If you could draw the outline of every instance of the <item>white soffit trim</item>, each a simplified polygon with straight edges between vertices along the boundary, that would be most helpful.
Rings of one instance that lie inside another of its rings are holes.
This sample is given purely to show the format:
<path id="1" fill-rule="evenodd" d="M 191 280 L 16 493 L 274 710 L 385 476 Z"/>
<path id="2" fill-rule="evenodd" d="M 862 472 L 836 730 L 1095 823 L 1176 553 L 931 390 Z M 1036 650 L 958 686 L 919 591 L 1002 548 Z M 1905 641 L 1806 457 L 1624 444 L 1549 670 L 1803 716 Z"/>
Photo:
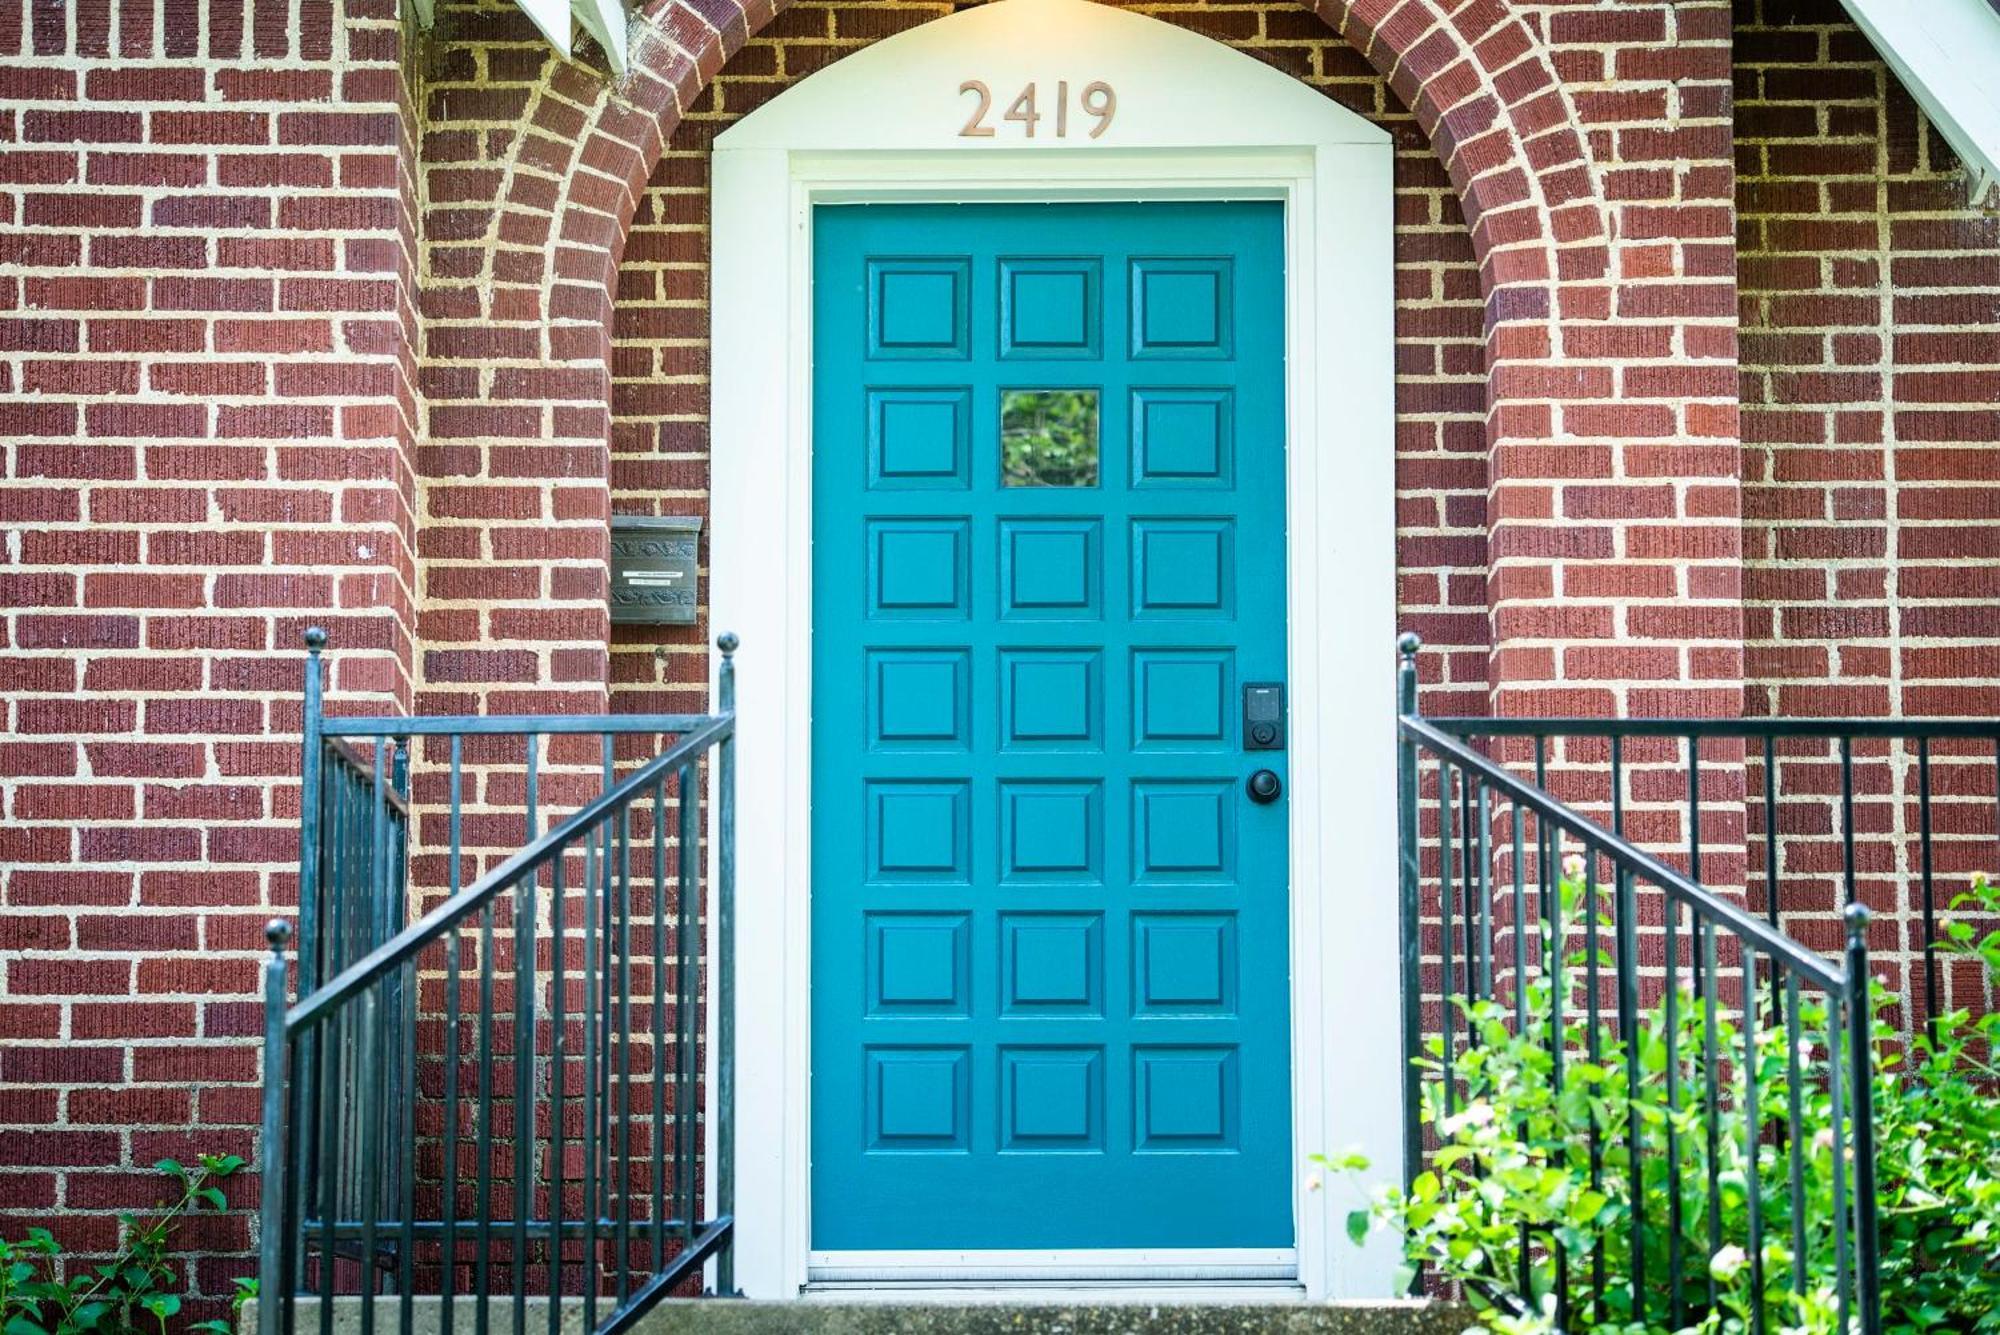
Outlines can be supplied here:
<path id="1" fill-rule="evenodd" d="M 1991 0 L 1842 0 L 1847 11 L 1972 172 L 1975 204 L 2000 174 L 2000 7 Z"/>
<path id="2" fill-rule="evenodd" d="M 528 16 L 547 41 L 566 59 L 571 58 L 573 24 L 580 24 L 598 40 L 614 73 L 622 74 L 627 70 L 628 17 L 622 0 L 515 0 L 516 5 Z M 413 0 L 419 26 L 429 29 L 434 20 L 435 0 Z"/>

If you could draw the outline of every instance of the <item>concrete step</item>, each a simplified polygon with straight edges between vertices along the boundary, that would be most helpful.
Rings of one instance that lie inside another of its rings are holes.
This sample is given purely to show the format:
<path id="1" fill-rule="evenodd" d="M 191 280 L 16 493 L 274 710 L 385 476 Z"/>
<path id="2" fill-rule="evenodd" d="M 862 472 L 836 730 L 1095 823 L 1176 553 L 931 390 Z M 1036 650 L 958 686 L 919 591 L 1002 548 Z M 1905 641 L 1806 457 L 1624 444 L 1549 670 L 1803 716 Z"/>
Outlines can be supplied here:
<path id="1" fill-rule="evenodd" d="M 890 1301 L 844 1298 L 825 1302 L 671 1301 L 654 1309 L 636 1325 L 633 1335 L 1308 1335 L 1458 1335 L 1474 1323 L 1463 1307 L 1421 1302 L 1308 1303 L 1301 1301 L 1223 1301 L 1179 1303 L 1110 1300 L 1086 1302 Z"/>
<path id="2" fill-rule="evenodd" d="M 673 1300 L 663 1303 L 639 1319 L 629 1335 L 1459 1335 L 1475 1323 L 1464 1307 L 1413 1301 L 1311 1303 L 1293 1300 L 1154 1302 L 1114 1297 L 1081 1301 L 1029 1298 L 1019 1302 L 947 1298 L 933 1301 L 881 1300 L 859 1295 L 792 1301 Z M 416 1335 L 437 1335 L 441 1325 L 437 1298 L 414 1299 L 412 1328 Z M 357 1335 L 360 1327 L 360 1298 L 336 1298 L 333 1325 L 336 1335 Z M 400 1304 L 392 1295 L 376 1298 L 375 1328 L 379 1335 L 392 1335 L 399 1330 Z M 512 1332 L 512 1298 L 496 1294 L 490 1305 L 491 1330 Z M 581 1303 L 565 1298 L 558 1323 L 563 1335 L 583 1335 Z M 525 1330 L 533 1335 L 548 1331 L 547 1298 L 529 1298 Z M 301 1333 L 318 1330 L 318 1301 L 300 1299 L 295 1322 Z M 463 1297 L 454 1302 L 455 1330 L 471 1329 L 473 1301 Z M 239 1316 L 241 1335 L 257 1335 L 257 1313 L 254 1301 Z"/>

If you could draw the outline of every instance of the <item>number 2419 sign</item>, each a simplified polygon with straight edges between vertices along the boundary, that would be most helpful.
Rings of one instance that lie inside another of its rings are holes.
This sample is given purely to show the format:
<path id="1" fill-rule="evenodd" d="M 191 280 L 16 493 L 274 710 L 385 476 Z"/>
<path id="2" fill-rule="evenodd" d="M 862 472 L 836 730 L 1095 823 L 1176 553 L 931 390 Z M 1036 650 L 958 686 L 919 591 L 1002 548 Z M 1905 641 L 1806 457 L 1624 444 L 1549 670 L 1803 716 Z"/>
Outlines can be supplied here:
<path id="1" fill-rule="evenodd" d="M 1027 83 L 1002 114 L 1002 121 L 1020 124 L 1023 137 L 1036 138 L 1037 127 L 1045 120 L 1053 121 L 1053 137 L 1068 137 L 1071 101 L 1068 81 L 1057 81 L 1051 107 L 1045 111 L 1038 106 L 1041 84 L 1034 82 Z M 1085 85 L 1076 103 L 1080 112 L 1094 121 L 1088 131 L 1088 138 L 1096 139 L 1108 129 L 1117 112 L 1117 95 L 1111 85 L 1100 80 Z M 996 137 L 996 127 L 988 122 L 995 102 L 987 83 L 974 79 L 960 84 L 959 94 L 975 96 L 977 102 L 959 133 L 960 137 Z"/>

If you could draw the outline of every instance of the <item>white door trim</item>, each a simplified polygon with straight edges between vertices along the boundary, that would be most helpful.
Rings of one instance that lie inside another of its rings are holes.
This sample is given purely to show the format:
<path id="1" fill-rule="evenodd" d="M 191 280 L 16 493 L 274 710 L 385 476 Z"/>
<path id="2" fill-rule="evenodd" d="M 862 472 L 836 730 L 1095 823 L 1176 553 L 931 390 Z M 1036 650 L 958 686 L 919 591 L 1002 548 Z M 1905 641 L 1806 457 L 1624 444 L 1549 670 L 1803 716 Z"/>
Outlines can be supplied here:
<path id="1" fill-rule="evenodd" d="M 1306 1154 L 1360 1148 L 1380 1182 L 1399 1177 L 1401 1136 L 1393 748 L 1394 494 L 1392 151 L 1387 134 L 1291 78 L 1196 34 L 1088 0 L 998 0 L 879 43 L 804 81 L 719 136 L 712 159 L 711 623 L 742 635 L 738 664 L 736 1278 L 751 1297 L 796 1297 L 814 1270 L 848 1266 L 857 1258 L 810 1252 L 809 1073 L 811 633 L 811 214 L 815 205 L 875 201 L 1278 199 L 1286 206 L 1287 457 L 1294 1147 L 1297 1155 L 1295 1278 L 1310 1297 L 1388 1296 L 1396 1257 L 1385 1243 L 1354 1250 L 1341 1224 L 1364 1192 L 1361 1182 L 1311 1180 Z M 1119 112 L 1095 141 L 1072 106 L 1067 139 L 1042 135 L 1029 142 L 1000 113 L 1030 79 L 1048 92 L 1101 80 L 1116 88 Z M 957 89 L 975 77 L 994 90 L 993 137 L 960 137 L 971 100 Z M 867 1257 L 871 1275 L 936 1272 L 938 1253 Z M 1018 1253 L 968 1255 L 961 1271 L 1023 1275 Z M 1224 1253 L 1174 1253 L 1146 1273 L 1171 1284 L 1177 1264 L 1226 1266 Z M 1081 1258 L 1052 1253 L 1038 1274 L 1077 1274 Z"/>

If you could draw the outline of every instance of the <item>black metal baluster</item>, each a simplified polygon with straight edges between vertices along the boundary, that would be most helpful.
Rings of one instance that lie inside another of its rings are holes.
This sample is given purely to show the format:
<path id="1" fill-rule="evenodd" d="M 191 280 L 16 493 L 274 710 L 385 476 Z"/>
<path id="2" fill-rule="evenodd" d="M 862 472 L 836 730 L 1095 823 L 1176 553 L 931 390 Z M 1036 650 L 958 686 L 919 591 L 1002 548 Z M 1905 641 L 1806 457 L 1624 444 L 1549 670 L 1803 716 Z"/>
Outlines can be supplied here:
<path id="1" fill-rule="evenodd" d="M 599 1134 L 600 1026 L 601 1004 L 598 975 L 604 941 L 596 867 L 595 830 L 584 832 L 586 856 L 582 912 L 583 934 L 584 1005 L 581 1018 L 584 1047 L 583 1099 L 582 1212 L 584 1229 L 582 1258 L 583 1326 L 588 1331 L 597 1330 L 598 1266 L 598 1225 L 603 1206 L 598 1158 L 601 1147 Z"/>
<path id="2" fill-rule="evenodd" d="M 1586 945 L 1585 966 L 1586 989 L 1585 1032 L 1587 1057 L 1593 1067 L 1602 1067 L 1600 926 L 1597 879 L 1598 849 L 1586 842 L 1582 852 L 1583 906 Z M 1590 1182 L 1593 1191 L 1602 1191 L 1604 1155 L 1602 1120 L 1593 1107 L 1588 1128 L 1588 1143 Z M 1591 1260 L 1593 1281 L 1595 1320 L 1605 1320 L 1605 1287 L 1606 1259 L 1604 1244 L 1601 1238 L 1593 1244 Z"/>
<path id="3" fill-rule="evenodd" d="M 1512 951 L 1515 976 L 1514 985 L 1514 1004 L 1517 1034 L 1525 1035 L 1528 1031 L 1527 995 L 1529 984 L 1527 964 L 1527 930 L 1524 857 L 1524 819 L 1522 807 L 1517 801 L 1511 805 L 1511 858 L 1513 928 L 1512 937 Z"/>
<path id="4" fill-rule="evenodd" d="M 1933 821 L 1930 752 L 1930 739 L 1918 738 L 1918 769 L 1922 913 L 1925 984 L 1926 1029 L 1933 1043 L 1938 1040 L 1939 988 L 1937 974 L 1934 884 Z"/>
<path id="5" fill-rule="evenodd" d="M 1477 999 L 1477 932 L 1475 895 L 1477 844 L 1472 796 L 1472 777 L 1469 771 L 1460 770 L 1457 797 L 1460 844 L 1460 874 L 1454 891 L 1459 897 L 1459 915 L 1463 925 L 1464 999 L 1469 1003 Z M 1478 1043 L 1477 1026 L 1467 1019 L 1465 1048 L 1469 1051 Z"/>
<path id="6" fill-rule="evenodd" d="M 414 1273 L 416 1194 L 415 1186 L 416 1102 L 416 956 L 412 956 L 400 966 L 402 1023 L 399 1039 L 401 1049 L 399 1065 L 404 1077 L 399 1100 L 401 1141 L 398 1151 L 401 1220 L 398 1243 L 399 1335 L 412 1335 L 414 1316 Z"/>
<path id="7" fill-rule="evenodd" d="M 1881 1329 L 1880 1266 L 1876 1189 L 1872 1075 L 1873 1063 L 1873 1006 L 1866 936 L 1871 914 L 1865 906 L 1856 904 L 1846 910 L 1846 974 L 1849 992 L 1854 1142 L 1854 1229 L 1856 1237 L 1856 1296 L 1863 1335 L 1878 1335 Z M 1831 1058 L 1836 1066 L 1840 1057 L 1836 1051 Z"/>
<path id="8" fill-rule="evenodd" d="M 1440 856 L 1441 976 L 1442 1079 L 1445 1113 L 1450 1116 L 1456 1109 L 1456 1090 L 1453 1069 L 1455 1054 L 1455 992 L 1453 900 L 1457 880 L 1453 849 L 1454 802 L 1452 796 L 1454 787 L 1449 767 L 1440 759 L 1438 773 Z"/>
<path id="9" fill-rule="evenodd" d="M 1743 1123 L 1748 1254 L 1752 1300 L 1750 1312 L 1751 1335 L 1764 1335 L 1766 1324 L 1765 1276 L 1760 1153 L 1763 1118 L 1760 1105 L 1758 1031 L 1755 947 L 1744 943 L 1743 1000 L 1743 1050 L 1744 1088 Z"/>
<path id="10" fill-rule="evenodd" d="M 534 886 L 536 873 L 526 874 L 514 882 L 514 1096 L 513 1125 L 514 1151 L 513 1216 L 511 1270 L 514 1333 L 521 1335 L 526 1326 L 526 1280 L 528 1261 L 528 1224 L 533 1206 L 534 1190 L 532 1152 L 535 1135 L 535 1112 L 533 1100 L 535 952 L 536 948 Z"/>
<path id="11" fill-rule="evenodd" d="M 667 982 L 665 833 L 667 820 L 665 775 L 652 788 L 652 927 L 653 1007 L 652 1022 L 651 1185 L 649 1214 L 652 1226 L 651 1267 L 656 1275 L 663 1269 L 666 1228 L 665 1144 L 667 1117 L 665 1100 L 667 1051 L 666 1008 Z"/>
<path id="12" fill-rule="evenodd" d="M 548 1313 L 548 1335 L 561 1335 L 561 1296 L 563 1292 L 564 1224 L 566 1216 L 566 1173 L 565 1162 L 567 981 L 565 955 L 567 942 L 566 863 L 567 844 L 558 851 L 551 864 L 550 1066 L 549 1235 L 547 1246 L 549 1308 Z"/>
<path id="13" fill-rule="evenodd" d="M 453 1335 L 457 1264 L 457 1193 L 460 1110 L 462 998 L 462 923 L 454 923 L 445 939 L 447 983 L 444 1071 L 443 1159 L 441 1189 L 440 1304 L 439 1335 Z M 448 791 L 448 897 L 455 899 L 461 887 L 462 737 L 455 733 L 450 736 Z"/>
<path id="14" fill-rule="evenodd" d="M 382 1081 L 382 1055 L 379 1048 L 380 1020 L 378 1013 L 379 990 L 372 987 L 363 993 L 360 1001 L 363 1024 L 360 1066 L 362 1088 L 360 1102 L 361 1118 L 358 1148 L 361 1182 L 360 1248 L 359 1254 L 361 1306 L 359 1327 L 362 1335 L 372 1335 L 375 1325 L 376 1270 L 382 1158 L 382 1124 L 385 1118 Z"/>
<path id="15" fill-rule="evenodd" d="M 1402 1058 L 1403 1144 L 1402 1180 L 1406 1191 L 1419 1171 L 1422 1154 L 1421 1109 L 1422 1075 L 1416 1063 L 1422 1047 L 1421 890 L 1420 754 L 1416 745 L 1399 723 L 1397 789 L 1399 833 L 1399 949 Z M 1399 636 L 1398 705 L 1401 718 L 1414 718 L 1417 713 L 1417 673 L 1415 657 L 1421 641 L 1411 632 Z M 1421 1291 L 1421 1274 L 1412 1275 L 1411 1292 Z"/>
<path id="16" fill-rule="evenodd" d="M 379 981 L 365 992 L 363 1013 L 366 1027 L 362 1061 L 364 1085 L 362 1134 L 358 1144 L 361 1155 L 363 1200 L 361 1260 L 364 1295 L 360 1323 L 361 1335 L 373 1335 L 375 1320 L 374 1296 L 381 1280 L 377 1271 L 384 1159 L 382 1140 L 387 1134 L 388 1103 L 385 1082 L 388 1055 L 382 1051 L 383 1031 L 389 1027 L 389 1018 L 382 1013 L 385 984 Z M 382 942 L 386 923 L 388 738 L 377 738 L 374 743 L 371 797 L 369 916 L 372 930 L 363 950 L 371 950 Z"/>
<path id="17" fill-rule="evenodd" d="M 1628 1176 L 1631 1216 L 1631 1266 L 1632 1319 L 1644 1320 L 1646 1299 L 1645 1247 L 1646 1217 L 1643 1183 L 1643 1141 L 1641 1043 L 1639 1024 L 1637 910 L 1633 873 L 1622 866 L 1616 866 L 1616 915 L 1615 928 L 1619 1034 L 1624 1047 L 1627 1103 Z"/>
<path id="18" fill-rule="evenodd" d="M 1807 1237 L 1804 1215 L 1806 1204 L 1804 1153 L 1807 1138 L 1795 1132 L 1787 1136 L 1789 1180 L 1789 1206 L 1792 1240 L 1792 1285 L 1795 1296 L 1804 1299 L 1808 1286 Z M 1787 1119 L 1790 1128 L 1802 1126 L 1803 1076 L 1801 1049 L 1802 1042 L 1798 975 L 1787 968 L 1785 972 L 1784 1024 L 1786 1029 Z"/>
<path id="19" fill-rule="evenodd" d="M 615 1244 L 618 1256 L 616 1291 L 618 1306 L 622 1309 L 630 1297 L 632 1195 L 631 1130 L 632 977 L 629 808 L 620 808 L 615 828 L 619 966 L 618 1009 L 619 1092 L 617 1117 L 618 1203 Z"/>
<path id="20" fill-rule="evenodd" d="M 678 824 L 676 995 L 676 1076 L 675 1103 L 676 1184 L 683 1227 L 683 1246 L 692 1244 L 700 1211 L 697 1193 L 699 1028 L 700 889 L 699 884 L 699 793 L 696 768 L 691 764 L 681 768 L 677 776 Z"/>
<path id="21" fill-rule="evenodd" d="M 478 1085 L 479 1125 L 476 1140 L 478 1167 L 475 1192 L 476 1227 L 474 1265 L 475 1335 L 485 1335 L 490 1327 L 490 1279 L 492 1244 L 491 1184 L 492 1180 L 494 992 L 495 959 L 494 900 L 489 899 L 482 908 L 480 947 L 480 1065 Z"/>
<path id="22" fill-rule="evenodd" d="M 1479 998 L 1490 1001 L 1494 999 L 1494 945 L 1491 831 L 1490 793 L 1484 781 L 1480 779 L 1476 789 L 1478 902 L 1480 927 L 1479 979 Z"/>
<path id="23" fill-rule="evenodd" d="M 1718 1045 L 1718 1014 L 1720 994 L 1714 924 L 1704 919 L 1700 924 L 1702 1002 L 1707 1203 L 1707 1257 L 1712 1260 L 1722 1245 L 1720 1158 L 1719 1090 L 1721 1075 Z M 1711 1310 L 1716 1305 L 1718 1290 L 1713 1265 L 1703 1266 L 1707 1275 L 1708 1299 Z"/>
<path id="24" fill-rule="evenodd" d="M 1854 903 L 1857 897 L 1852 747 L 1852 738 L 1844 736 L 1839 739 L 1843 836 L 1844 903 Z"/>
<path id="25" fill-rule="evenodd" d="M 1830 1122 L 1832 1135 L 1831 1158 L 1832 1208 L 1836 1264 L 1834 1280 L 1838 1303 L 1837 1331 L 1851 1330 L 1850 1245 L 1847 1187 L 1846 1113 L 1842 1074 L 1842 996 L 1829 993 L 1827 1000 L 1826 1048 Z"/>
<path id="26" fill-rule="evenodd" d="M 610 1217 L 619 1193 L 615 1177 L 616 1149 L 612 1132 L 613 1106 L 612 1085 L 616 1077 L 617 1035 L 613 1032 L 614 1002 L 618 972 L 618 943 L 614 920 L 616 908 L 612 826 L 607 822 L 599 822 L 601 896 L 602 966 L 596 1016 L 600 1029 L 600 1087 L 598 1105 L 599 1170 L 601 1175 L 599 1199 L 615 1247 L 618 1232 Z M 615 778 L 615 738 L 609 733 L 600 735 L 601 791 L 610 791 Z M 614 1268 L 614 1315 L 623 1301 L 616 1291 L 616 1272 Z"/>
<path id="27" fill-rule="evenodd" d="M 1689 879 L 1697 884 L 1701 884 L 1702 868 L 1700 781 L 1700 766 L 1697 737 L 1691 734 L 1686 738 L 1687 750 L 1687 782 Z M 1703 986 L 1702 972 L 1706 961 L 1691 948 L 1689 961 L 1696 992 Z"/>
<path id="28" fill-rule="evenodd" d="M 1612 732 L 1612 833 L 1624 838 L 1624 734 Z"/>
<path id="29" fill-rule="evenodd" d="M 1773 930 L 1780 930 L 1781 839 L 1777 801 L 1777 768 L 1774 736 L 1768 733 L 1763 737 L 1764 771 L 1764 799 L 1766 834 L 1765 857 L 1767 919 Z M 1774 1020 L 1782 1016 L 1781 986 L 1775 959 L 1772 964 L 1771 988 Z"/>
<path id="30" fill-rule="evenodd" d="M 1681 1169 L 1677 1119 L 1680 1108 L 1681 1059 L 1679 1047 L 1680 1031 L 1679 1005 L 1681 996 L 1679 954 L 1680 902 L 1669 895 L 1665 901 L 1665 1047 L 1666 1151 L 1668 1194 L 1668 1233 L 1669 1323 L 1680 1327 L 1686 1316 L 1683 1245 L 1685 1226 L 1684 1187 Z"/>

